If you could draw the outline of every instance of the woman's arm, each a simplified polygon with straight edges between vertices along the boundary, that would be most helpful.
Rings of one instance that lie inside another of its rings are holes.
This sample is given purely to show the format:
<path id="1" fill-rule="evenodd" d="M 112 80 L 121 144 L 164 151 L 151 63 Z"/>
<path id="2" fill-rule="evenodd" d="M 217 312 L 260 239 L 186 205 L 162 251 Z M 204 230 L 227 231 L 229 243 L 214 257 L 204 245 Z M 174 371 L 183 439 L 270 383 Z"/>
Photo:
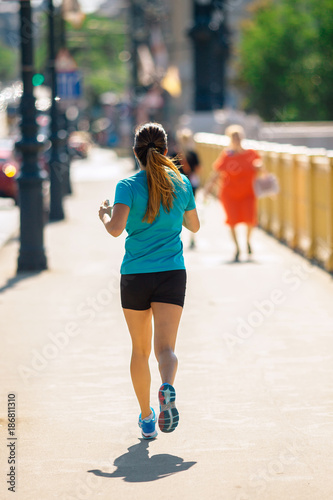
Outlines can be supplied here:
<path id="1" fill-rule="evenodd" d="M 200 227 L 200 223 L 196 209 L 191 209 L 193 210 L 186 211 L 184 212 L 183 221 L 183 226 L 194 233 L 198 231 Z"/>
<path id="2" fill-rule="evenodd" d="M 204 187 L 204 191 L 207 196 L 212 190 L 216 182 L 220 176 L 220 172 L 216 171 L 218 172 L 213 172 L 209 178 L 205 186 Z"/>
<path id="3" fill-rule="evenodd" d="M 219 179 L 221 175 L 221 174 L 226 168 L 226 166 L 228 161 L 228 157 L 226 151 L 227 150 L 223 150 L 215 161 L 212 166 L 213 167 L 213 171 L 207 181 L 204 187 L 204 191 L 205 195 L 206 196 L 212 192 L 214 186 Z"/>
<path id="4" fill-rule="evenodd" d="M 103 202 L 100 207 L 99 212 L 99 216 L 109 234 L 115 237 L 120 236 L 124 229 L 125 229 L 130 209 L 130 207 L 124 204 L 120 203 L 115 204 L 113 208 L 109 206 L 106 206 L 106 202 Z"/>
<path id="5" fill-rule="evenodd" d="M 261 158 L 257 158 L 253 161 L 253 165 L 256 170 L 259 171 L 263 170 L 264 168 L 263 162 Z"/>

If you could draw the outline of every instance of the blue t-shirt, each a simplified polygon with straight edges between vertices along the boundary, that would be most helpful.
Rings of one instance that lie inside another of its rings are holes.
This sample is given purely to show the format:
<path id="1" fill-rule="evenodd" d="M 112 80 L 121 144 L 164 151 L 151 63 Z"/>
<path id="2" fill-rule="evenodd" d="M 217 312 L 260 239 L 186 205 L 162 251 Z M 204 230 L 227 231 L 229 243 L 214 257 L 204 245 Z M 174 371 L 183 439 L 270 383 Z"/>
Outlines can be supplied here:
<path id="1" fill-rule="evenodd" d="M 121 203 L 130 207 L 126 228 L 128 234 L 125 244 L 125 255 L 121 267 L 121 274 L 134 274 L 185 269 L 183 254 L 183 245 L 181 239 L 182 224 L 184 212 L 196 208 L 191 184 L 185 176 L 181 175 L 184 182 L 177 181 L 176 175 L 170 170 L 170 174 L 173 178 L 176 197 L 173 198 L 173 206 L 169 213 L 161 205 L 159 214 L 153 223 L 143 222 L 148 202 L 148 190 L 146 172 L 142 170 L 132 176 L 122 180 L 116 185 L 114 204 Z"/>

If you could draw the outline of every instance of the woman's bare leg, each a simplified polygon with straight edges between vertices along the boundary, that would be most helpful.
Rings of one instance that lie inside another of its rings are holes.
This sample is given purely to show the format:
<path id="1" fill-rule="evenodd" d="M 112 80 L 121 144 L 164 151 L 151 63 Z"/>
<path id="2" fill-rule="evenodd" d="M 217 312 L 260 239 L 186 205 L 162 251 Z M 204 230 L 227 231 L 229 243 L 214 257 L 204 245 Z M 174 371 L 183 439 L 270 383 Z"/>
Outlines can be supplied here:
<path id="1" fill-rule="evenodd" d="M 250 239 L 253 228 L 253 226 L 251 225 L 247 225 L 247 241 L 248 253 L 251 254 L 252 252 L 251 244 L 250 243 Z"/>
<path id="2" fill-rule="evenodd" d="M 235 260 L 237 261 L 239 257 L 239 251 L 240 253 L 239 246 L 236 233 L 235 226 L 230 226 L 230 229 L 233 240 L 235 244 L 236 248 Z"/>
<path id="3" fill-rule="evenodd" d="M 150 404 L 150 391 L 151 379 L 149 367 L 149 358 L 151 350 L 152 328 L 152 309 L 142 311 L 138 311 L 129 309 L 123 309 L 124 314 L 132 340 L 132 354 L 130 368 L 131 376 L 133 385 L 141 410 L 141 416 L 143 420 L 151 414 Z"/>
<path id="4" fill-rule="evenodd" d="M 178 361 L 174 352 L 175 348 L 177 334 L 183 308 L 181 306 L 170 304 L 155 302 L 151 304 L 154 320 L 154 347 L 156 358 L 158 362 L 162 383 L 168 383 L 173 385 L 177 369 Z"/>

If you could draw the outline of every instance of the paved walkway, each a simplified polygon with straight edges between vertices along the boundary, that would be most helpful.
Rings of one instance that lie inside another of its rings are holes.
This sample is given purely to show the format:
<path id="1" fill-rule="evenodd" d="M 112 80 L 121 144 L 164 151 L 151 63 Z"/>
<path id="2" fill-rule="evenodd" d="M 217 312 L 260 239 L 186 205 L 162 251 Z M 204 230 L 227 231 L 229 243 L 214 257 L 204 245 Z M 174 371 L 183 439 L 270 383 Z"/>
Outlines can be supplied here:
<path id="1" fill-rule="evenodd" d="M 10 239 L 12 235 L 16 233 L 19 226 L 19 208 L 15 206 L 14 201 L 10 199 L 6 198 L 0 198 L 0 248 Z"/>
<path id="2" fill-rule="evenodd" d="M 120 264 L 123 252 L 124 236 L 114 240 L 108 236 L 97 217 L 99 202 L 106 197 L 112 199 L 116 180 L 130 171 L 127 160 L 118 161 L 109 151 L 94 151 L 93 161 L 74 166 L 74 195 L 66 200 L 66 221 L 48 225 L 45 234 L 49 271 L 15 276 L 18 242 L 12 241 L 0 250 L 0 257 L 1 405 L 0 499 L 51 500 L 175 499 L 190 500 L 331 500 L 333 496 L 332 462 L 333 286 L 331 277 L 257 230 L 254 235 L 254 256 L 252 262 L 228 263 L 233 250 L 218 203 L 199 204 L 202 223 L 196 251 L 187 250 L 188 234 L 184 234 L 185 256 L 188 269 L 188 291 L 177 347 L 179 363 L 176 385 L 181 420 L 178 429 L 170 435 L 160 433 L 157 439 L 149 443 L 141 440 L 137 422 L 139 411 L 129 377 L 130 340 L 121 311 L 118 288 Z M 15 494 L 7 490 L 8 457 L 10 452 L 7 430 L 7 396 L 15 392 L 17 407 Z M 157 410 L 158 370 L 152 356 L 152 403 Z"/>

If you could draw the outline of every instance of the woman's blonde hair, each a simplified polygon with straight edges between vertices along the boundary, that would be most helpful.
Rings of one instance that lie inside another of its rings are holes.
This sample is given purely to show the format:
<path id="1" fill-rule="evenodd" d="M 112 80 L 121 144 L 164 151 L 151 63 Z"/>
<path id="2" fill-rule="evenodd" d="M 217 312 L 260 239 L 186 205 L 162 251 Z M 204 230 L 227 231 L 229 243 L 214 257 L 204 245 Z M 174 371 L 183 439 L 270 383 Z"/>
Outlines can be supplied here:
<path id="1" fill-rule="evenodd" d="M 194 148 L 193 133 L 191 129 L 187 128 L 183 128 L 185 129 L 178 130 L 176 135 L 179 143 L 181 147 L 185 150 L 195 149 Z"/>
<path id="2" fill-rule="evenodd" d="M 167 148 L 167 135 L 162 125 L 155 123 L 147 123 L 140 126 L 136 129 L 134 141 L 134 150 L 140 162 L 146 169 L 148 189 L 149 194 L 147 208 L 143 220 L 151 224 L 159 214 L 161 202 L 164 209 L 169 213 L 173 206 L 173 199 L 175 196 L 175 190 L 172 178 L 181 182 L 184 182 L 177 167 L 172 160 L 165 155 Z M 169 168 L 176 176 L 170 176 Z"/>
<path id="3" fill-rule="evenodd" d="M 237 134 L 241 140 L 245 138 L 245 131 L 243 127 L 239 125 L 231 125 L 227 127 L 225 131 L 225 135 L 229 137 L 231 139 L 233 135 Z"/>

